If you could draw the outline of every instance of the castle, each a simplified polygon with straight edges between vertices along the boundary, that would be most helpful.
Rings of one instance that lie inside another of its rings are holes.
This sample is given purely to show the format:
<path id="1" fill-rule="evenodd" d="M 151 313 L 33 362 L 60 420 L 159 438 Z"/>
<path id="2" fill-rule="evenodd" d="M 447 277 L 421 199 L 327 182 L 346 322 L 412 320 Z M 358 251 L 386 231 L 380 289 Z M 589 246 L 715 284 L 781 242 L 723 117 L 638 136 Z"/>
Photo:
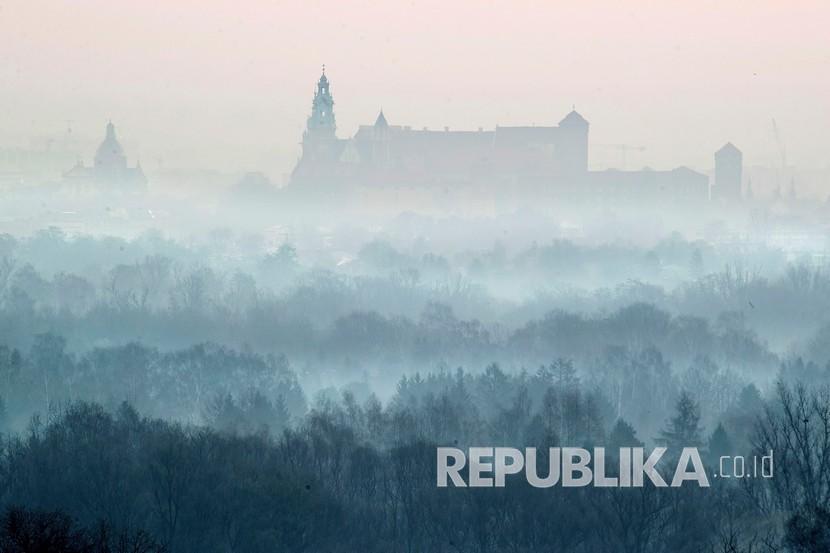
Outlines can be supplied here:
<path id="1" fill-rule="evenodd" d="M 646 169 L 638 171 L 589 171 L 588 121 L 574 109 L 555 126 L 498 126 L 493 130 L 462 131 L 417 129 L 390 124 L 381 109 L 373 125 L 361 125 L 352 138 L 338 138 L 331 85 L 324 69 L 318 81 L 302 142 L 302 154 L 291 175 L 291 185 L 295 187 L 342 187 L 352 185 L 375 187 L 394 186 L 456 188 L 471 184 L 481 191 L 488 188 L 536 193 L 544 191 L 568 198 L 601 198 L 612 201 L 706 202 L 710 196 L 708 176 L 685 167 L 664 171 Z M 716 172 L 718 197 L 733 199 L 736 186 L 740 198 L 740 168 L 734 169 L 735 157 L 731 144 L 719 153 L 715 164 L 730 168 Z"/>

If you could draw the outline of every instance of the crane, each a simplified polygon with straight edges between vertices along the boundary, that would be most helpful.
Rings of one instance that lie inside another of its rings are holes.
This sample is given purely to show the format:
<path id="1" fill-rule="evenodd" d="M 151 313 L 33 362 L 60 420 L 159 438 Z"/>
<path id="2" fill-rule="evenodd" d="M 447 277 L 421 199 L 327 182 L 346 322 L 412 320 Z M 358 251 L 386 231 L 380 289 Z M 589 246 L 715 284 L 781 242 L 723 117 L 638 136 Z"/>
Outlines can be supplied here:
<path id="1" fill-rule="evenodd" d="M 780 171 L 776 171 L 776 195 L 780 197 L 781 185 L 780 180 L 787 171 L 786 151 L 782 137 L 775 119 L 774 116 L 771 121 L 772 123 L 772 130 L 780 158 L 781 162 L 781 166 Z M 793 193 L 792 184 L 791 185 L 791 193 Z"/>
<path id="2" fill-rule="evenodd" d="M 772 129 L 773 133 L 781 160 L 781 165 L 782 171 L 786 169 L 787 165 L 786 156 L 786 150 L 777 125 L 775 118 L 772 118 Z"/>

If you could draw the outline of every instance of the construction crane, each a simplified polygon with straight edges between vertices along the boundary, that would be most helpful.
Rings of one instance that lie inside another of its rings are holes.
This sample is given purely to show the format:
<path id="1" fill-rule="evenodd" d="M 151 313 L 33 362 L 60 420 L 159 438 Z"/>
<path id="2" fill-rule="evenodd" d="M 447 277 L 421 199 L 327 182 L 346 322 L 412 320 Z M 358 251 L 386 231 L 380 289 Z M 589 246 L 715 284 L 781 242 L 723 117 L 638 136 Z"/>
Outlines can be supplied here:
<path id="1" fill-rule="evenodd" d="M 772 127 L 773 133 L 781 160 L 781 167 L 782 171 L 786 170 L 787 165 L 786 156 L 786 150 L 777 125 L 776 120 L 772 117 Z"/>
<path id="2" fill-rule="evenodd" d="M 780 170 L 775 170 L 776 178 L 776 195 L 780 197 L 781 193 L 781 180 L 784 176 L 787 170 L 786 149 L 777 124 L 775 118 L 771 118 L 772 126 L 772 130 L 773 134 L 780 158 L 781 165 Z M 794 191 L 791 182 L 791 195 Z"/>
<path id="3" fill-rule="evenodd" d="M 622 163 L 622 169 L 627 169 L 627 157 L 629 152 L 641 152 L 646 150 L 645 146 L 637 146 L 626 144 L 598 144 L 594 146 L 605 148 L 614 149 L 619 151 L 621 155 Z"/>

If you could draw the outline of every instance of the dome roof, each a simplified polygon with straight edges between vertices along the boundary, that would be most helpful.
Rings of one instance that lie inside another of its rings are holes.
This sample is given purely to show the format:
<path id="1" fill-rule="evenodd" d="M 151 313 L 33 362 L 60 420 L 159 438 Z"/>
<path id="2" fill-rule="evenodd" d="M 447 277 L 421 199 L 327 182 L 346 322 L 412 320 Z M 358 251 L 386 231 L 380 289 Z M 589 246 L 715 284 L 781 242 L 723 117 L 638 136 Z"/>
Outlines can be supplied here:
<path id="1" fill-rule="evenodd" d="M 126 165 L 126 157 L 123 148 L 116 138 L 114 126 L 110 121 L 106 128 L 106 135 L 96 152 L 94 161 L 96 166 L 121 165 Z"/>

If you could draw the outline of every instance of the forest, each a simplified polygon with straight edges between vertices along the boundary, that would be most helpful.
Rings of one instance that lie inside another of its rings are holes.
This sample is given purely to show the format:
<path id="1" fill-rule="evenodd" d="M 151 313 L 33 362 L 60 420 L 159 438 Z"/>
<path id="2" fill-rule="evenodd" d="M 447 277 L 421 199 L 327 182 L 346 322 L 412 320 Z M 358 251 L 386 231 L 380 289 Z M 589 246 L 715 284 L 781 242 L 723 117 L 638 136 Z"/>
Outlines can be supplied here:
<path id="1" fill-rule="evenodd" d="M 830 546 L 830 276 L 819 259 L 788 256 L 770 246 L 741 247 L 668 236 L 650 245 L 590 244 L 558 239 L 545 244 L 496 244 L 484 250 L 455 249 L 383 236 L 315 249 L 308 237 L 266 248 L 266 238 L 218 230 L 203 240 L 174 239 L 154 231 L 130 238 L 68 235 L 53 227 L 29 236 L 0 237 L 0 551 L 178 551 L 625 552 L 827 552 Z M 724 455 L 775 455 L 774 479 L 713 479 L 711 488 L 534 488 L 511 475 L 505 488 L 436 488 L 436 447 L 623 447 L 699 447 L 708 468 Z"/>

